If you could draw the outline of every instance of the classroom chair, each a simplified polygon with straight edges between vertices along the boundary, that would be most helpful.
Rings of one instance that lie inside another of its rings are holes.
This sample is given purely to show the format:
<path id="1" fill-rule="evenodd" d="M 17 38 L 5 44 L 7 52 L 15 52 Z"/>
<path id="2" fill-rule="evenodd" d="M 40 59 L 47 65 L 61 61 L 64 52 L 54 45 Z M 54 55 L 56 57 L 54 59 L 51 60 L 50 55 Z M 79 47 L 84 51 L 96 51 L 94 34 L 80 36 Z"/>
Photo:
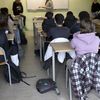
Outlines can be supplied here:
<path id="1" fill-rule="evenodd" d="M 8 69 L 9 77 L 9 84 L 11 85 L 12 84 L 11 79 L 11 74 L 10 65 L 8 64 L 8 60 L 7 60 L 5 52 L 3 48 L 1 46 L 0 49 L 0 56 L 3 56 L 4 57 L 4 61 L 0 61 L 0 66 L 5 65 L 7 65 Z"/>

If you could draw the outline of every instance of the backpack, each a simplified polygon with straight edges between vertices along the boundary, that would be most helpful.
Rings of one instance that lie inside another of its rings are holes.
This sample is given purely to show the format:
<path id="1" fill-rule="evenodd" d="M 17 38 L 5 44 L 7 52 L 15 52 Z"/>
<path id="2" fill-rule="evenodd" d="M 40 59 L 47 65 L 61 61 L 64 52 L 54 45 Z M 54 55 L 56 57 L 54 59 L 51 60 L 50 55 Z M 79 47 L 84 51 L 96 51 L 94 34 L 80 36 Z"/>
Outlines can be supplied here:
<path id="1" fill-rule="evenodd" d="M 51 90 L 55 90 L 57 87 L 56 86 L 56 82 L 55 82 L 50 78 L 46 78 L 48 79 L 39 79 L 36 84 L 36 90 L 37 88 L 38 92 L 43 93 L 45 93 Z"/>
<path id="2" fill-rule="evenodd" d="M 12 84 L 19 83 L 20 83 L 20 81 L 24 82 L 25 84 L 29 85 L 31 84 L 29 84 L 22 79 L 26 77 L 26 73 L 20 71 L 20 70 L 19 66 L 17 66 L 13 63 L 11 61 L 9 62 L 11 73 L 11 78 Z M 4 69 L 4 76 L 7 82 L 9 82 L 9 78 L 8 69 L 6 66 Z"/>

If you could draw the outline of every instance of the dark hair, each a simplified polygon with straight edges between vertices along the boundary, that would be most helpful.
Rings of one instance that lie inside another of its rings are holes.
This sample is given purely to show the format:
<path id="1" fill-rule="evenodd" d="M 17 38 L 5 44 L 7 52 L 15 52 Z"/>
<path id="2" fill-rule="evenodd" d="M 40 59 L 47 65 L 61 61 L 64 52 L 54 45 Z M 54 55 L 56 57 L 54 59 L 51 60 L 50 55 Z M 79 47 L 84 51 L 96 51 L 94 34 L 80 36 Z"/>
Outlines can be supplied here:
<path id="1" fill-rule="evenodd" d="M 48 12 L 45 14 L 45 18 L 46 17 L 49 19 L 53 17 L 53 13 L 52 12 Z"/>
<path id="2" fill-rule="evenodd" d="M 66 19 L 68 20 L 75 21 L 76 23 L 77 19 L 78 18 L 74 18 L 76 17 L 74 16 L 72 11 L 68 11 L 67 14 Z"/>
<path id="3" fill-rule="evenodd" d="M 55 20 L 58 25 L 62 25 L 64 20 L 64 16 L 61 14 L 56 14 L 55 16 Z"/>
<path id="4" fill-rule="evenodd" d="M 6 14 L 8 14 L 8 8 L 4 7 L 5 8 L 1 8 L 1 13 L 5 15 Z"/>
<path id="5" fill-rule="evenodd" d="M 90 19 L 83 19 L 85 20 L 81 20 L 80 23 L 80 29 L 81 33 L 89 33 L 94 32 L 94 25 Z"/>
<path id="6" fill-rule="evenodd" d="M 67 16 L 72 15 L 73 17 L 73 12 L 72 11 L 68 11 L 67 14 Z"/>
<path id="7" fill-rule="evenodd" d="M 8 19 L 9 18 L 5 15 L 1 13 L 0 14 L 0 29 L 7 27 L 8 23 L 7 25 Z"/>
<path id="8" fill-rule="evenodd" d="M 79 14 L 79 19 L 82 20 L 86 19 L 90 19 L 90 16 L 88 12 L 86 11 L 81 11 Z"/>
<path id="9" fill-rule="evenodd" d="M 46 0 L 45 5 L 46 5 L 49 0 Z"/>

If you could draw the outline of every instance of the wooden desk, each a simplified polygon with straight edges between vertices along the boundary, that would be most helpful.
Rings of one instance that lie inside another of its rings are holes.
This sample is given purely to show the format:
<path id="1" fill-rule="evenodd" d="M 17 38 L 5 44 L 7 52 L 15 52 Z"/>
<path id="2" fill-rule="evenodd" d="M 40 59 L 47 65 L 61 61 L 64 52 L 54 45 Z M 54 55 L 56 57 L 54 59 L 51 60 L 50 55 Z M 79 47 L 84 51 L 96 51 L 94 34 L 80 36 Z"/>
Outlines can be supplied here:
<path id="1" fill-rule="evenodd" d="M 63 52 L 72 51 L 73 50 L 71 46 L 70 47 L 70 42 L 59 42 L 55 43 L 50 43 L 50 45 L 51 45 L 53 49 L 52 56 L 52 71 L 53 81 L 56 81 L 55 76 L 55 53 L 58 52 Z M 54 89 L 56 90 L 57 94 L 61 94 L 60 93 L 58 89 L 59 88 Z"/>
<path id="2" fill-rule="evenodd" d="M 42 26 L 43 18 L 39 17 L 34 17 L 33 20 L 33 34 L 34 38 L 33 36 L 34 40 L 34 50 L 39 50 L 40 44 L 39 40 L 39 36 L 38 31 L 40 33 L 42 29 Z"/>
<path id="3" fill-rule="evenodd" d="M 72 51 L 73 50 L 70 44 L 70 42 L 59 42 L 55 43 L 50 43 L 50 45 L 51 45 L 53 49 L 52 58 L 52 71 L 53 81 L 55 81 L 55 53 L 58 52 L 63 52 Z"/>
<path id="4" fill-rule="evenodd" d="M 93 22 L 95 24 L 96 28 L 96 32 L 100 33 L 100 20 L 98 19 L 94 19 Z"/>

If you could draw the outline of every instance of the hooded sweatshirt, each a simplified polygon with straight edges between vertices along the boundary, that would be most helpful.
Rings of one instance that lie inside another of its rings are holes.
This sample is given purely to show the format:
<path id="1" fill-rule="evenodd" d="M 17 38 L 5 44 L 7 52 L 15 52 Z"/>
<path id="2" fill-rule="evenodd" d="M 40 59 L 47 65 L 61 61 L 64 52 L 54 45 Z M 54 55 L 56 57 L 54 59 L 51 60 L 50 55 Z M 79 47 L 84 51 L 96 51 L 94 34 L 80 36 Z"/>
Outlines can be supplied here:
<path id="1" fill-rule="evenodd" d="M 92 53 L 90 52 L 94 53 L 98 53 L 98 50 L 100 41 L 99 36 L 98 38 L 95 34 L 95 32 L 89 33 L 80 34 L 80 32 L 75 33 L 73 36 L 73 40 L 72 38 L 71 44 L 72 48 L 74 48 L 76 52 L 76 55 L 78 56 L 88 53 Z"/>

